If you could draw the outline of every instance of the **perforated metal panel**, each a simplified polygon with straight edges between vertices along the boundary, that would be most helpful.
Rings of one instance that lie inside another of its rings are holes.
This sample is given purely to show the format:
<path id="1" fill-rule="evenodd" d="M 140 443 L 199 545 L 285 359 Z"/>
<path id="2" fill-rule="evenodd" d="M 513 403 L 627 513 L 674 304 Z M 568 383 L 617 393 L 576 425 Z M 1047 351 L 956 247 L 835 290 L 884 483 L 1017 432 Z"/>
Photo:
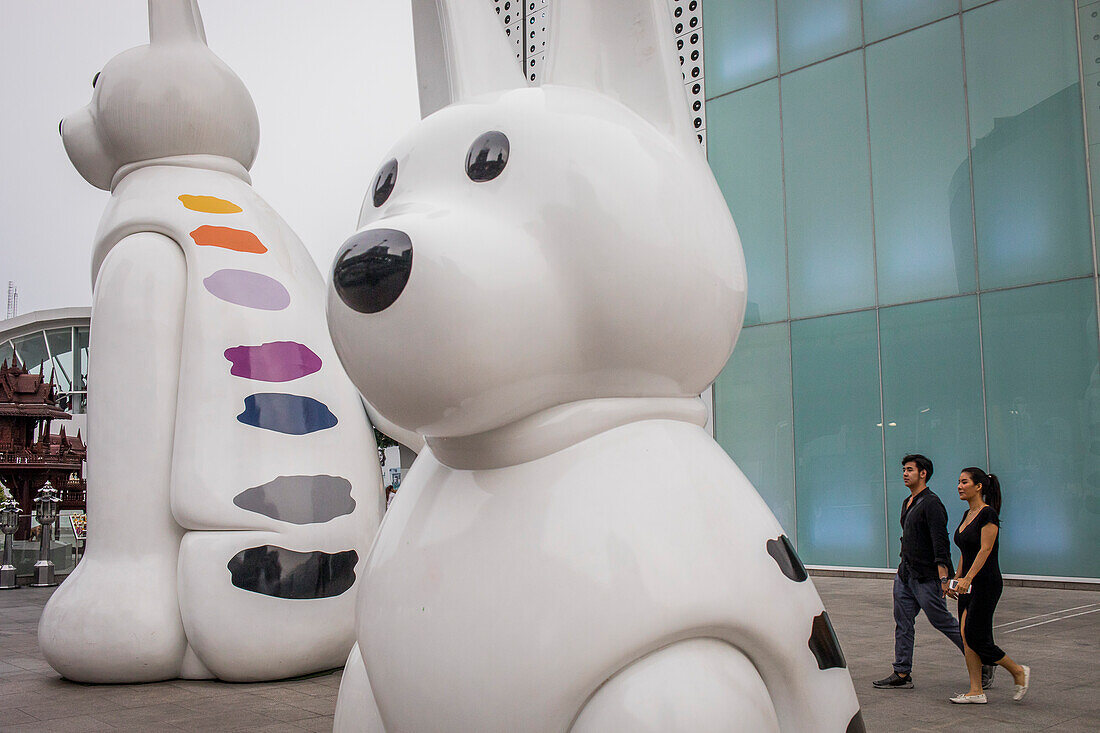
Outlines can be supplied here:
<path id="1" fill-rule="evenodd" d="M 706 149 L 705 95 L 701 0 L 674 0 L 672 4 L 673 26 L 681 64 L 692 122 L 698 140 L 702 147 Z"/>
<path id="2" fill-rule="evenodd" d="M 523 33 L 523 0 L 489 0 L 504 28 L 505 33 L 510 40 L 517 59 L 522 64 L 524 60 Z"/>
<path id="3" fill-rule="evenodd" d="M 529 85 L 538 85 L 546 59 L 549 28 L 549 15 L 553 7 L 551 0 L 488 0 L 494 8 L 516 52 L 517 59 L 521 64 Z M 670 4 L 672 16 L 671 21 L 676 39 L 692 123 L 700 145 L 706 149 L 705 98 L 701 0 L 673 0 Z"/>

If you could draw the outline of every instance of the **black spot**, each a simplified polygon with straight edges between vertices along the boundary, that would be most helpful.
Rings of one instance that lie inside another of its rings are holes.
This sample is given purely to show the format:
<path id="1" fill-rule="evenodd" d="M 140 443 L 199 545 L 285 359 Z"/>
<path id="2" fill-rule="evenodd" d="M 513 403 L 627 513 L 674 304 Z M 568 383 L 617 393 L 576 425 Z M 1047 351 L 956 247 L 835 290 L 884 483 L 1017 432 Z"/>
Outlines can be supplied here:
<path id="1" fill-rule="evenodd" d="M 846 729 L 846 733 L 866 733 L 866 729 L 864 721 L 862 717 L 861 710 L 860 710 L 853 716 Z"/>
<path id="2" fill-rule="evenodd" d="M 846 668 L 846 661 L 827 613 L 823 612 L 814 618 L 811 633 L 808 644 L 817 661 L 820 670 L 824 670 L 832 668 Z"/>
<path id="3" fill-rule="evenodd" d="M 92 87 L 94 88 L 97 86 L 98 80 L 100 77 L 101 72 L 97 72 L 94 76 L 92 82 Z"/>
<path id="4" fill-rule="evenodd" d="M 347 240 L 339 252 L 334 268 L 333 281 L 337 293 L 347 306 L 360 313 L 377 313 L 391 306 L 403 291 L 411 274 L 413 250 L 409 235 L 394 229 L 380 228 L 359 232 Z"/>
<path id="5" fill-rule="evenodd" d="M 766 544 L 768 553 L 775 561 L 785 576 L 794 581 L 799 582 L 805 581 L 808 576 L 803 564 L 797 555 L 794 548 L 785 534 L 776 539 L 769 539 Z"/>
<path id="6" fill-rule="evenodd" d="M 506 166 L 510 151 L 510 144 L 508 138 L 500 131 L 491 131 L 483 134 L 477 138 L 469 148 L 466 160 L 466 171 L 470 179 L 476 182 L 487 182 L 499 176 Z"/>
<path id="7" fill-rule="evenodd" d="M 392 159 L 381 166 L 374 180 L 373 187 L 372 201 L 375 208 L 380 207 L 389 197 L 394 189 L 398 172 L 398 160 Z"/>
<path id="8" fill-rule="evenodd" d="M 300 552 L 269 545 L 245 549 L 238 553 L 228 562 L 227 567 L 231 573 L 233 585 L 244 590 L 284 599 L 312 599 L 338 596 L 351 588 L 355 579 L 355 565 L 359 558 L 355 549 L 331 554 L 319 551 Z"/>

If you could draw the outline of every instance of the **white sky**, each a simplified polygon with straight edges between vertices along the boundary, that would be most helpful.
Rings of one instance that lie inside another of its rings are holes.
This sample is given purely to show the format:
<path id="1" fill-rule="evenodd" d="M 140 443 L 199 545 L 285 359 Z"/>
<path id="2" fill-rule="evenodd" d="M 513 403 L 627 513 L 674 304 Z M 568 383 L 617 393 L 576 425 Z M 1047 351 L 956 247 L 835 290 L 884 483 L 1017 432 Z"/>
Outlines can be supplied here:
<path id="1" fill-rule="evenodd" d="M 254 188 L 294 227 L 325 275 L 338 246 L 354 230 L 362 198 L 387 148 L 419 118 L 409 2 L 396 0 L 199 0 L 209 45 L 243 79 L 257 106 L 261 132 L 259 155 L 252 171 Z M 85 182 L 67 160 L 57 128 L 61 118 L 89 103 L 93 75 L 115 54 L 148 41 L 146 0 L 0 0 L 0 259 L 0 319 L 4 318 L 8 280 L 14 280 L 19 288 L 19 313 L 64 306 L 85 306 L 91 303 L 90 258 L 93 237 L 108 195 Z"/>

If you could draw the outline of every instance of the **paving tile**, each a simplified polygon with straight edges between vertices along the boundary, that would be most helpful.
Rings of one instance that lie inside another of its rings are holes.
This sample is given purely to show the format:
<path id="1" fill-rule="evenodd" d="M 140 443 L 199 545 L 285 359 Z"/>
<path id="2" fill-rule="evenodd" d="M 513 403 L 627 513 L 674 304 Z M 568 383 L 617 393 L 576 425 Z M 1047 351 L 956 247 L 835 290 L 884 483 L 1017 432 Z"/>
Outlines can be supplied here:
<path id="1" fill-rule="evenodd" d="M 48 721 L 40 721 L 4 727 L 5 733 L 82 733 L 94 731 L 114 731 L 115 727 L 86 715 L 80 715 L 63 718 L 59 718 Z"/>
<path id="2" fill-rule="evenodd" d="M 12 726 L 25 723 L 35 722 L 40 719 L 17 708 L 11 708 L 0 705 L 0 730 L 5 730 Z"/>
<path id="3" fill-rule="evenodd" d="M 1094 672 L 1094 661 L 1100 654 L 1100 612 L 1024 629 L 1028 617 L 1100 602 L 1100 592 L 1006 586 L 997 614 L 997 641 L 1014 659 L 1032 666 L 1036 673 L 1029 696 L 1021 705 L 1011 702 L 1012 678 L 1001 669 L 988 706 L 970 706 L 961 710 L 946 698 L 967 688 L 966 670 L 959 652 L 924 620 L 917 622 L 914 672 L 916 688 L 903 691 L 873 690 L 870 682 L 889 673 L 893 655 L 893 627 L 889 578 L 814 577 L 841 642 L 869 731 L 1030 731 L 1055 730 L 1080 733 L 1100 731 L 1100 673 Z M 46 665 L 37 648 L 37 621 L 51 589 L 22 589 L 0 598 L 0 731 L 85 731 L 108 730 L 158 731 L 330 731 L 342 674 L 338 672 L 266 683 L 234 684 L 208 680 L 177 680 L 140 685 L 81 685 L 64 680 Z"/>

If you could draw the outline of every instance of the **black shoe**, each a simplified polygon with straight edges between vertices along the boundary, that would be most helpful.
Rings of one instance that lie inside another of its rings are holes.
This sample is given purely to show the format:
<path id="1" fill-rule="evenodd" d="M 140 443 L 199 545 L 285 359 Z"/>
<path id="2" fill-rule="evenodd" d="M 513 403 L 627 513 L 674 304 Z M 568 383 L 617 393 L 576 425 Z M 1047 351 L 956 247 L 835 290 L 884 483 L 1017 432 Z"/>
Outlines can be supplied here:
<path id="1" fill-rule="evenodd" d="M 911 674 L 902 677 L 894 671 L 890 676 L 884 679 L 876 681 L 872 683 L 875 688 L 884 689 L 910 689 L 914 687 Z"/>
<path id="2" fill-rule="evenodd" d="M 994 675 L 997 665 L 983 665 L 981 672 L 982 689 L 985 690 L 992 688 Z"/>

